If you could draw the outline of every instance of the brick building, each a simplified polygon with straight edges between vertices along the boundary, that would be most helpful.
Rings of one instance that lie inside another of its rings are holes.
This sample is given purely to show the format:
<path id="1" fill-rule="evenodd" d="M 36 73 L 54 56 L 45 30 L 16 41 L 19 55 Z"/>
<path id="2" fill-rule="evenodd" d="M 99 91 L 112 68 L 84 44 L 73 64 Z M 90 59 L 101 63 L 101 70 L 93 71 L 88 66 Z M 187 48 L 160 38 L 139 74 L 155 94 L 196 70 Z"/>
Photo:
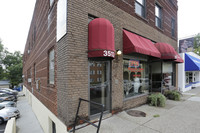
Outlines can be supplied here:
<path id="1" fill-rule="evenodd" d="M 36 114 L 45 132 L 65 132 L 67 127 L 69 127 L 73 122 L 78 104 L 78 97 L 105 104 L 105 113 L 110 113 L 134 107 L 145 103 L 150 92 L 157 91 L 162 91 L 163 88 L 171 86 L 177 86 L 177 64 L 183 61 L 176 52 L 177 48 L 177 1 L 168 0 L 88 0 L 37 0 L 24 52 L 23 62 L 24 88 L 34 111 Z M 83 103 L 80 114 L 91 119 L 99 113 L 99 112 L 89 105 Z M 119 50 L 123 53 L 118 55 Z"/>

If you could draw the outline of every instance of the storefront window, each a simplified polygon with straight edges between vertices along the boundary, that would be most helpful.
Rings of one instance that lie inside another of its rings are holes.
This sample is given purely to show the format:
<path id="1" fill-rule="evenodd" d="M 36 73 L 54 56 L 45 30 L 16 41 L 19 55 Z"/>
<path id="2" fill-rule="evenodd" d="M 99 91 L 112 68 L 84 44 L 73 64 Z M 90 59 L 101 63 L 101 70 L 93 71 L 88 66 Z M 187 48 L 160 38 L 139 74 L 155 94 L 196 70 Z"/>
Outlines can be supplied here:
<path id="1" fill-rule="evenodd" d="M 185 79 L 185 83 L 188 84 L 189 84 L 189 72 L 186 72 Z"/>
<path id="2" fill-rule="evenodd" d="M 195 82 L 196 79 L 194 78 L 196 77 L 194 73 L 194 77 L 192 72 L 186 72 L 186 73 L 185 77 L 186 81 L 185 80 L 186 84 L 191 84 L 189 83 Z M 194 81 L 193 82 L 193 80 L 194 80 Z"/>
<path id="3" fill-rule="evenodd" d="M 150 92 L 149 91 L 149 64 L 148 66 L 147 62 L 142 61 L 133 59 L 124 59 L 123 64 L 124 64 L 123 68 L 123 72 L 124 88 L 124 94 L 125 98 L 142 94 Z"/>
<path id="4" fill-rule="evenodd" d="M 173 85 L 173 67 L 171 62 L 163 62 L 163 87 L 167 88 Z"/>

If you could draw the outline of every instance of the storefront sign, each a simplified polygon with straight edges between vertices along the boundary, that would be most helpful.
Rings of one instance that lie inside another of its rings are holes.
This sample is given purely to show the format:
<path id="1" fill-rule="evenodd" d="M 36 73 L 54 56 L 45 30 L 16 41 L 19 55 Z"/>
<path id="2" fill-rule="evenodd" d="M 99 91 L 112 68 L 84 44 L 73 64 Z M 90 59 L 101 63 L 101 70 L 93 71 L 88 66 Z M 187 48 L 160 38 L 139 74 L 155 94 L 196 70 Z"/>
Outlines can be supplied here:
<path id="1" fill-rule="evenodd" d="M 113 51 L 105 50 L 103 52 L 103 56 L 108 57 L 113 57 L 114 58 L 115 57 L 115 53 Z"/>
<path id="2" fill-rule="evenodd" d="M 139 66 L 139 60 L 129 60 L 129 68 L 138 68 Z"/>
<path id="3" fill-rule="evenodd" d="M 136 60 L 133 59 L 129 60 L 129 65 L 128 70 L 130 70 L 132 72 L 140 72 L 144 70 L 143 68 L 138 68 L 140 67 L 140 63 L 139 60 Z M 134 75 L 137 76 L 139 75 Z"/>

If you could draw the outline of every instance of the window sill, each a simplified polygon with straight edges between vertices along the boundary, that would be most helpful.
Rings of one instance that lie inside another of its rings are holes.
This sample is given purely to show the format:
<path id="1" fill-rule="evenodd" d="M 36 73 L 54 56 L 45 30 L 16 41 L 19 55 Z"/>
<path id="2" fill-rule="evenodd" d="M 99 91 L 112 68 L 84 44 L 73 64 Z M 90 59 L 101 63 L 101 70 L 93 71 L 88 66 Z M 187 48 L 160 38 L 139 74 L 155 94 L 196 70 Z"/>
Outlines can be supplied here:
<path id="1" fill-rule="evenodd" d="M 137 18 L 138 16 L 138 18 L 143 20 L 148 23 L 150 22 L 145 18 L 147 17 L 143 17 L 139 15 L 136 13 L 135 14 Z"/>
<path id="2" fill-rule="evenodd" d="M 55 84 L 48 84 L 47 87 L 54 88 L 55 88 Z"/>
<path id="3" fill-rule="evenodd" d="M 133 99 L 144 96 L 149 95 L 149 92 L 146 93 L 134 96 L 128 97 L 129 98 L 124 98 L 123 102 L 128 101 L 132 99 Z"/>
<path id="4" fill-rule="evenodd" d="M 178 39 L 174 36 L 171 36 L 172 39 L 176 40 Z"/>
<path id="5" fill-rule="evenodd" d="M 164 32 L 164 30 L 162 28 L 158 27 L 155 25 L 156 29 L 162 32 Z"/>

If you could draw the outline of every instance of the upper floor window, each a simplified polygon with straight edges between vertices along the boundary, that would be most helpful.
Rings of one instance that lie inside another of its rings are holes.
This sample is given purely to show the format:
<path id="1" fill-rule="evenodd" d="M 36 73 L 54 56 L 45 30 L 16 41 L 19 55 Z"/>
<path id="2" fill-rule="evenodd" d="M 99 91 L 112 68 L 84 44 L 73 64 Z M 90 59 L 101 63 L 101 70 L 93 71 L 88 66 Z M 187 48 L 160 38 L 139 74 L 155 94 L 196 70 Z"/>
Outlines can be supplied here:
<path id="1" fill-rule="evenodd" d="M 67 32 L 67 0 L 59 0 L 57 4 L 57 23 L 56 27 L 57 26 L 56 30 L 57 34 L 57 38 L 56 38 L 58 42 Z"/>
<path id="2" fill-rule="evenodd" d="M 155 25 L 160 28 L 162 28 L 162 9 L 157 3 L 155 6 Z"/>
<path id="3" fill-rule="evenodd" d="M 36 63 L 34 63 L 34 80 L 36 83 Z"/>
<path id="4" fill-rule="evenodd" d="M 90 70 L 90 75 L 95 75 L 95 70 Z"/>
<path id="5" fill-rule="evenodd" d="M 146 18 L 144 17 L 146 17 L 145 14 L 145 0 L 135 0 L 135 13 L 136 13 L 142 17 Z"/>
<path id="6" fill-rule="evenodd" d="M 172 37 L 175 37 L 175 21 L 172 17 L 171 22 L 171 33 Z"/>
<path id="7" fill-rule="evenodd" d="M 54 65 L 54 49 L 52 49 L 49 53 L 49 84 L 54 84 L 54 70 L 55 72 Z"/>
<path id="8" fill-rule="evenodd" d="M 50 0 L 50 7 L 53 5 L 54 1 L 55 0 Z"/>

